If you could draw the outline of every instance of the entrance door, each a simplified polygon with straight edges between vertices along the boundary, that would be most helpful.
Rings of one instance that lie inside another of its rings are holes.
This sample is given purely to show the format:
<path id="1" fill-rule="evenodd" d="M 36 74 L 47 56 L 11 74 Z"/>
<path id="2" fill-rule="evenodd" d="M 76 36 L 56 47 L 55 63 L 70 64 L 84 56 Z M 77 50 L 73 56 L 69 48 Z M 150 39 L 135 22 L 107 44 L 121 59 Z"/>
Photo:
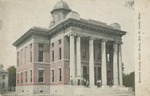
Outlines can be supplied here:
<path id="1" fill-rule="evenodd" d="M 87 66 L 83 66 L 83 78 L 87 80 L 88 80 L 88 68 L 87 70 L 88 67 Z"/>
<path id="2" fill-rule="evenodd" d="M 107 83 L 108 85 L 112 85 L 113 83 L 112 79 L 113 79 L 112 73 L 111 70 L 108 70 L 107 73 Z"/>
<path id="3" fill-rule="evenodd" d="M 101 80 L 101 67 L 94 67 L 94 73 L 95 85 L 96 85 L 98 80 Z"/>
<path id="4" fill-rule="evenodd" d="M 98 67 L 98 80 L 101 80 L 101 67 Z"/>
<path id="5" fill-rule="evenodd" d="M 94 67 L 94 74 L 95 86 L 97 83 L 97 69 L 96 71 L 97 67 Z"/>

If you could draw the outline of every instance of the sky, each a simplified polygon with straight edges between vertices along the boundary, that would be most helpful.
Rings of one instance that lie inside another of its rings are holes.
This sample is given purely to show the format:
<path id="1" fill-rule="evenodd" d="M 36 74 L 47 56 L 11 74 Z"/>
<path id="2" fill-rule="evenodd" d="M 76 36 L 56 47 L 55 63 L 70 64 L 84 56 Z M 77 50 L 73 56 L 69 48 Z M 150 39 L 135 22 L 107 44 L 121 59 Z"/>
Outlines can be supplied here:
<path id="1" fill-rule="evenodd" d="M 48 28 L 51 20 L 52 20 L 52 17 L 50 13 L 54 6 L 59 0 L 0 0 L 0 64 L 3 64 L 5 69 L 6 69 L 10 66 L 15 65 L 16 67 L 16 49 L 12 44 L 22 35 L 28 30 L 34 26 Z M 81 18 L 86 19 L 91 19 L 107 23 L 108 25 L 112 23 L 116 22 L 120 24 L 122 30 L 127 31 L 127 33 L 123 38 L 122 53 L 123 61 L 125 69 L 125 73 L 129 73 L 133 71 L 134 71 L 134 35 L 135 37 L 134 28 L 134 11 L 131 9 L 124 6 L 124 1 L 127 1 L 125 0 L 74 0 L 65 0 L 63 1 L 67 2 L 71 9 L 79 13 Z"/>

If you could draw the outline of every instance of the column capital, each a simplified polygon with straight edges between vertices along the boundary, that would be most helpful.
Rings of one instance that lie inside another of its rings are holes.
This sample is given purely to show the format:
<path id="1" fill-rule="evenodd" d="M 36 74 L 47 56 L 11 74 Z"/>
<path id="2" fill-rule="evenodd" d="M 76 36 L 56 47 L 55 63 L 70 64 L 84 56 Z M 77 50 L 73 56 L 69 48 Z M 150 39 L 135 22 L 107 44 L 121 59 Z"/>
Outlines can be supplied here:
<path id="1" fill-rule="evenodd" d="M 121 41 L 120 40 L 119 45 L 122 45 L 124 43 Z"/>
<path id="2" fill-rule="evenodd" d="M 114 43 L 117 44 L 123 44 L 123 42 L 121 41 L 115 40 Z"/>
<path id="3" fill-rule="evenodd" d="M 108 40 L 104 39 L 100 40 L 103 42 L 108 42 Z"/>
<path id="4" fill-rule="evenodd" d="M 93 37 L 89 37 L 90 40 L 95 40 L 97 38 Z"/>
<path id="5" fill-rule="evenodd" d="M 76 36 L 79 37 L 86 37 L 82 34 L 76 33 Z"/>
<path id="6" fill-rule="evenodd" d="M 76 36 L 78 35 L 74 32 L 70 32 L 72 33 L 68 33 L 67 36 Z"/>

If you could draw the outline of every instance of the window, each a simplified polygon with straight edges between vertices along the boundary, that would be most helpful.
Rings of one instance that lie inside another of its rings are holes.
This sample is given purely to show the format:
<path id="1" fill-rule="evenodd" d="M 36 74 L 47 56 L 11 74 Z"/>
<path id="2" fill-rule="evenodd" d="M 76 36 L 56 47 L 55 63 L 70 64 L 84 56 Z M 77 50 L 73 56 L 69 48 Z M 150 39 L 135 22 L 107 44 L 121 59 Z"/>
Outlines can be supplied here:
<path id="1" fill-rule="evenodd" d="M 30 82 L 32 82 L 32 70 L 30 70 Z"/>
<path id="2" fill-rule="evenodd" d="M 32 62 L 32 44 L 30 44 L 30 62 Z"/>
<path id="3" fill-rule="evenodd" d="M 54 49 L 52 52 L 52 61 L 54 61 Z"/>
<path id="4" fill-rule="evenodd" d="M 59 41 L 59 44 L 61 44 L 61 38 Z"/>
<path id="5" fill-rule="evenodd" d="M 110 54 L 108 52 L 107 57 L 107 62 L 110 62 Z"/>
<path id="6" fill-rule="evenodd" d="M 59 48 L 59 59 L 61 59 L 61 48 Z"/>
<path id="7" fill-rule="evenodd" d="M 43 70 L 38 70 L 38 82 L 44 82 L 44 70 L 42 69 Z"/>
<path id="8" fill-rule="evenodd" d="M 3 75 L 3 79 L 5 79 L 5 75 Z"/>
<path id="9" fill-rule="evenodd" d="M 101 58 L 101 45 L 98 45 L 98 49 L 100 50 L 97 50 L 98 57 L 97 57 L 99 61 Z"/>
<path id="10" fill-rule="evenodd" d="M 23 53 L 24 50 L 22 48 L 21 53 L 21 57 L 22 61 L 21 59 L 21 65 L 25 64 L 24 63 L 24 51 Z"/>
<path id="11" fill-rule="evenodd" d="M 44 44 L 40 43 L 39 42 L 38 49 L 39 47 L 38 51 L 39 49 L 38 54 L 38 60 L 39 62 L 43 62 L 43 50 Z"/>
<path id="12" fill-rule="evenodd" d="M 54 82 L 54 70 L 52 70 L 52 82 Z"/>
<path id="13" fill-rule="evenodd" d="M 17 67 L 19 67 L 19 52 L 17 52 Z"/>
<path id="14" fill-rule="evenodd" d="M 5 82 L 2 83 L 2 88 L 5 88 Z"/>
<path id="15" fill-rule="evenodd" d="M 25 83 L 27 83 L 27 70 L 25 73 Z"/>
<path id="16" fill-rule="evenodd" d="M 19 83 L 19 74 L 17 74 L 17 83 Z"/>
<path id="17" fill-rule="evenodd" d="M 52 47 L 54 47 L 54 43 L 52 43 Z"/>
<path id="18" fill-rule="evenodd" d="M 26 59 L 27 55 L 26 57 L 27 49 L 27 47 L 25 47 L 25 51 L 24 54 L 25 52 L 24 56 L 25 60 L 25 65 L 26 63 L 27 57 Z"/>
<path id="19" fill-rule="evenodd" d="M 21 83 L 23 83 L 23 73 L 21 73 Z"/>
<path id="20" fill-rule="evenodd" d="M 43 51 L 39 51 L 39 55 L 38 60 L 39 62 L 43 62 Z"/>
<path id="21" fill-rule="evenodd" d="M 59 81 L 62 81 L 62 72 L 60 67 L 59 70 Z"/>
<path id="22" fill-rule="evenodd" d="M 83 58 L 86 58 L 87 54 L 87 50 L 86 46 L 84 46 L 83 51 Z"/>
<path id="23" fill-rule="evenodd" d="M 22 65 L 22 51 L 21 49 L 20 56 L 20 65 Z"/>
<path id="24" fill-rule="evenodd" d="M 97 53 L 96 48 L 97 47 L 95 43 L 94 44 L 93 48 L 94 46 L 93 50 L 94 48 L 94 61 L 96 58 L 96 51 Z"/>

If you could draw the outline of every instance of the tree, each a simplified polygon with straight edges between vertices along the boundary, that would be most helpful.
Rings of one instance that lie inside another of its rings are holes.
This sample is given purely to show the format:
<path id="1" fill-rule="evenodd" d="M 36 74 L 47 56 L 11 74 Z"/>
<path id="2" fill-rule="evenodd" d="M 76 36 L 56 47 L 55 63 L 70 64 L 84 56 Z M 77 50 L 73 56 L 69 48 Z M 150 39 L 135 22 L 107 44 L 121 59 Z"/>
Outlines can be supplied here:
<path id="1" fill-rule="evenodd" d="M 132 87 L 134 91 L 135 89 L 135 80 L 134 82 L 135 78 L 135 72 L 131 72 L 130 74 L 123 74 L 123 85 L 126 87 Z"/>
<path id="2" fill-rule="evenodd" d="M 0 68 L 3 69 L 4 68 L 3 64 L 0 64 Z"/>
<path id="3" fill-rule="evenodd" d="M 10 88 L 13 87 L 17 86 L 16 85 L 16 70 L 15 66 L 11 66 L 7 69 L 9 76 L 8 84 Z"/>

